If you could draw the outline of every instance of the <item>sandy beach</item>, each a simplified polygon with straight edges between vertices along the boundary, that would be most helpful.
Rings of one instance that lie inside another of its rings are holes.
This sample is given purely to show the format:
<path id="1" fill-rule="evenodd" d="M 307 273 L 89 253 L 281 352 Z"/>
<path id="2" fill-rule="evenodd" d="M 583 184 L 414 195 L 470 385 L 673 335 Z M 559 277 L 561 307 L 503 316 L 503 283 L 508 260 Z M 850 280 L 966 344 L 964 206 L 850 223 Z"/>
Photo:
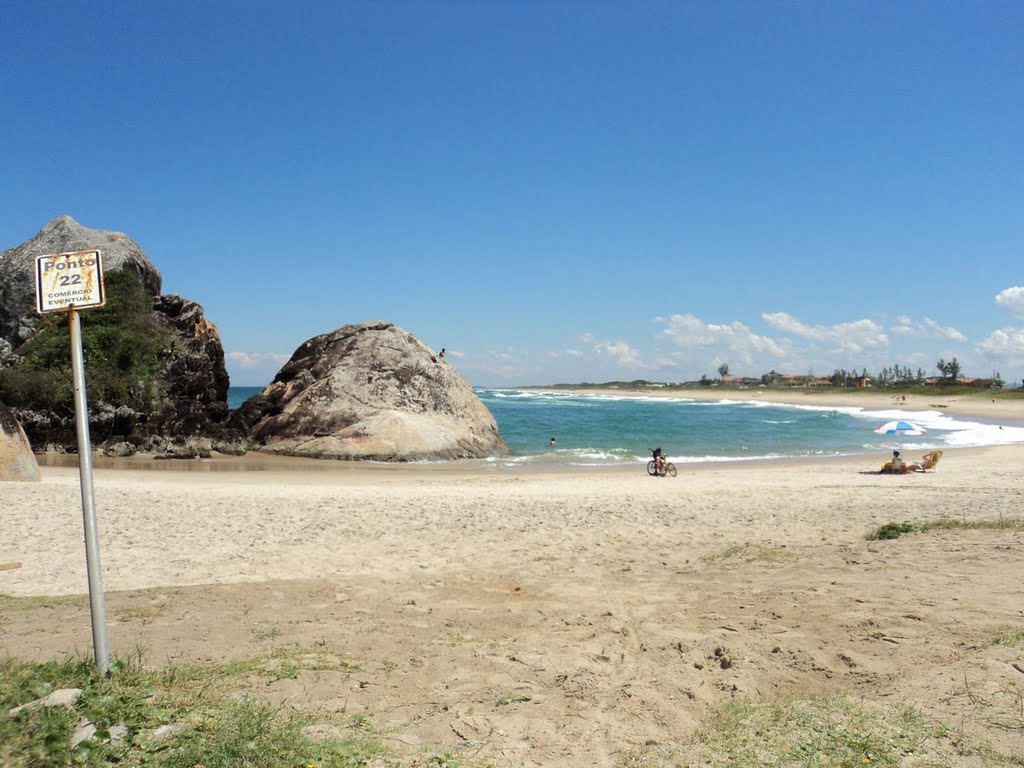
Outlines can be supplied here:
<path id="1" fill-rule="evenodd" d="M 353 660 L 360 672 L 314 670 L 260 687 L 259 696 L 309 712 L 363 711 L 410 756 L 427 747 L 453 749 L 500 766 L 612 766 L 623 749 L 680 743 L 699 726 L 709 706 L 724 700 L 842 692 L 883 707 L 912 706 L 1003 756 L 1024 752 L 1018 693 L 1024 685 L 1024 533 L 1019 530 L 939 530 L 870 542 L 864 535 L 886 522 L 1020 519 L 1024 445 L 947 451 L 935 472 L 897 476 L 876 474 L 883 456 L 824 461 L 683 466 L 677 478 L 652 478 L 638 471 L 507 473 L 472 465 L 386 466 L 249 457 L 95 469 L 96 503 L 111 647 L 114 654 L 142 647 L 150 661 L 247 659 L 281 648 L 320 648 Z M 28 660 L 92 653 L 78 473 L 73 467 L 44 466 L 42 483 L 0 485 L 0 562 L 21 562 L 21 567 L 0 572 L 0 649 Z M 1022 414 L 1003 404 L 984 415 L 1018 420 Z M 1017 644 L 997 642 L 1016 631 Z"/>

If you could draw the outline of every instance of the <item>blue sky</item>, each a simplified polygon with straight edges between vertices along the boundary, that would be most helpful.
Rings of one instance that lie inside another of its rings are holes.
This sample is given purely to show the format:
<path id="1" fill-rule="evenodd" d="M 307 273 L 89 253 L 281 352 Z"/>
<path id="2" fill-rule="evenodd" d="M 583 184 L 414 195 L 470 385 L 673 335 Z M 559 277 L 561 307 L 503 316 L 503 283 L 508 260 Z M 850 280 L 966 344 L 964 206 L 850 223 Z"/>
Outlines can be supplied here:
<path id="1" fill-rule="evenodd" d="M 734 374 L 798 373 L 908 365 L 936 375 L 935 361 L 956 356 L 967 374 L 1022 380 L 1024 365 L 1024 2 L 297 2 L 57 2 L 0 0 L 0 249 L 21 244 L 57 215 L 68 214 L 85 226 L 127 232 L 164 275 L 164 290 L 199 301 L 222 334 L 233 385 L 263 385 L 304 340 L 348 323 L 388 319 L 440 350 L 477 386 L 641 379 L 676 381 L 714 375 L 723 361 Z"/>

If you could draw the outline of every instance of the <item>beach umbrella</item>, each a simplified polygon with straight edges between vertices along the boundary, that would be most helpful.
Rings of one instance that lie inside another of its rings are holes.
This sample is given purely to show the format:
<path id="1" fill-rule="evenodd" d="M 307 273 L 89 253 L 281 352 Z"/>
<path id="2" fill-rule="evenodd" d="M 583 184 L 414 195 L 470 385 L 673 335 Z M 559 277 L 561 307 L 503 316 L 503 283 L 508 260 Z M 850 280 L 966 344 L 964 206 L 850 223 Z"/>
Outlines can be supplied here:
<path id="1" fill-rule="evenodd" d="M 879 434 L 901 436 L 919 436 L 925 434 L 927 430 L 911 422 L 903 420 L 895 420 L 886 423 L 876 428 L 874 432 Z"/>
<path id="2" fill-rule="evenodd" d="M 927 430 L 911 422 L 903 420 L 894 420 L 877 427 L 874 431 L 879 434 L 905 436 L 917 436 L 925 434 Z"/>

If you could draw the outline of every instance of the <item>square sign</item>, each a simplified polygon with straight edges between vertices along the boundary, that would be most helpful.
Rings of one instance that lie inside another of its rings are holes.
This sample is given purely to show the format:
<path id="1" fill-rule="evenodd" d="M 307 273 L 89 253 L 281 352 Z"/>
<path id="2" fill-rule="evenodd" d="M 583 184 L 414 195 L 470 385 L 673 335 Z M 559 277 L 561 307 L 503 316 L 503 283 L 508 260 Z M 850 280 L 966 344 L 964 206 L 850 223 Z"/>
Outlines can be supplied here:
<path id="1" fill-rule="evenodd" d="M 36 265 L 37 310 L 41 313 L 66 311 L 104 305 L 105 299 L 100 250 L 92 250 L 37 256 Z"/>

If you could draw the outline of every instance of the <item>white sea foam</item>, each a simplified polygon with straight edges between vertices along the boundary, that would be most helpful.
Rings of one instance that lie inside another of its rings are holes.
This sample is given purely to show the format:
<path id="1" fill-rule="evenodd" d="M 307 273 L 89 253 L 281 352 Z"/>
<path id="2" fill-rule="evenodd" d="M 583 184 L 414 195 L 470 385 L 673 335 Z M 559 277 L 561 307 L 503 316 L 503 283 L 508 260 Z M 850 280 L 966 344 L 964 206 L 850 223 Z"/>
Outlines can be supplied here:
<path id="1" fill-rule="evenodd" d="M 967 421 L 938 410 L 912 411 L 895 408 L 869 410 L 860 407 L 789 404 L 772 404 L 777 407 L 814 411 L 829 411 L 846 414 L 859 420 L 881 424 L 895 420 L 905 420 L 924 428 L 931 437 L 920 437 L 911 441 L 915 448 L 972 447 L 976 446 L 1019 443 L 1024 442 L 1024 427 Z M 865 449 L 870 450 L 882 449 L 893 444 L 894 439 L 911 442 L 907 437 L 894 435 L 878 441 L 865 443 Z"/>

